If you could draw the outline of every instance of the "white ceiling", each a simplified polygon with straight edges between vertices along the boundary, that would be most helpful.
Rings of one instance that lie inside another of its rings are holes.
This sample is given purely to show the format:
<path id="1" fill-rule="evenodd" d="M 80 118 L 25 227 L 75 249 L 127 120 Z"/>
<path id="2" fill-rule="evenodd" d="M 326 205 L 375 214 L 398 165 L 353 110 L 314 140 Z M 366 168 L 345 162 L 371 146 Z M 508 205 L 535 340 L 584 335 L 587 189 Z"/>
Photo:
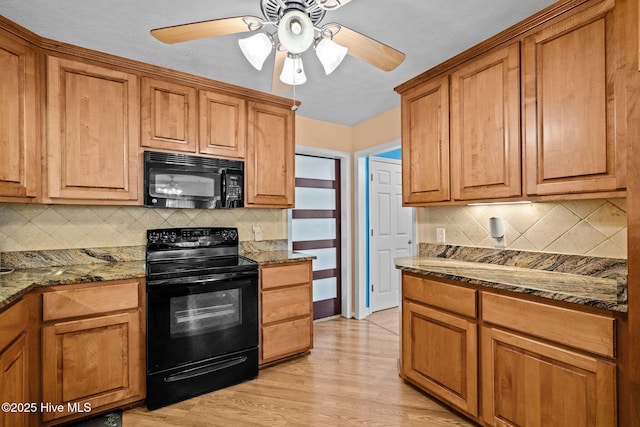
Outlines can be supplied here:
<path id="1" fill-rule="evenodd" d="M 348 56 L 333 74 L 326 76 L 312 50 L 303 54 L 307 83 L 296 88 L 296 98 L 303 102 L 297 115 L 347 125 L 353 125 L 398 106 L 401 98 L 393 91 L 394 87 L 550 5 L 553 0 L 354 0 L 338 10 L 327 13 L 322 23 L 338 22 L 404 52 L 407 58 L 396 70 L 386 73 L 356 58 Z M 255 70 L 244 58 L 236 41 L 247 34 L 236 34 L 170 45 L 161 43 L 151 36 L 149 31 L 154 28 L 233 16 L 250 15 L 261 16 L 259 0 L 35 0 L 0 0 L 0 14 L 28 29 L 44 37 L 270 93 L 273 53 L 260 71 Z M 292 97 L 291 93 L 282 96 Z"/>

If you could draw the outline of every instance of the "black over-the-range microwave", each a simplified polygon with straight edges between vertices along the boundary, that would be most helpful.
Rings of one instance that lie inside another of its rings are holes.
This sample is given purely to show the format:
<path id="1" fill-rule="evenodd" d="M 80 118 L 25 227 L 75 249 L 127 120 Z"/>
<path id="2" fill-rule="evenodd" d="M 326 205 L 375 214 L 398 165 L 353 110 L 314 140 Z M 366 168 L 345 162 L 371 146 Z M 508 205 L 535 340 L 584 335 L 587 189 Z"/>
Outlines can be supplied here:
<path id="1" fill-rule="evenodd" d="M 242 161 L 202 157 L 190 155 L 144 151 L 144 205 L 150 207 L 183 208 L 200 208 L 204 209 L 223 208 L 235 208 L 244 206 L 244 165 Z"/>

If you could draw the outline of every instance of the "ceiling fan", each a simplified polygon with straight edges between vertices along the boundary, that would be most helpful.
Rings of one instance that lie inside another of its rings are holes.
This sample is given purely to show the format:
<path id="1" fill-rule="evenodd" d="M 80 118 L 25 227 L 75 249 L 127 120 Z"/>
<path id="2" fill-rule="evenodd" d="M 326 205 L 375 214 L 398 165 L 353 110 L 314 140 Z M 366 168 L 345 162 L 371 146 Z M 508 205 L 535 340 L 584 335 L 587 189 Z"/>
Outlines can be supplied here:
<path id="1" fill-rule="evenodd" d="M 371 38 L 337 23 L 320 24 L 326 12 L 340 8 L 352 0 L 260 0 L 263 18 L 252 16 L 241 16 L 217 19 L 161 28 L 151 30 L 151 34 L 160 41 L 171 44 L 204 38 L 244 32 L 256 32 L 253 36 L 238 40 L 240 48 L 247 59 L 256 69 L 260 70 L 271 51 L 275 49 L 275 57 L 272 84 L 272 92 L 288 92 L 293 86 L 306 83 L 301 54 L 313 47 L 327 75 L 334 71 L 347 54 L 359 58 L 384 71 L 391 71 L 404 61 L 405 54 Z M 264 28 L 265 32 L 257 32 Z"/>

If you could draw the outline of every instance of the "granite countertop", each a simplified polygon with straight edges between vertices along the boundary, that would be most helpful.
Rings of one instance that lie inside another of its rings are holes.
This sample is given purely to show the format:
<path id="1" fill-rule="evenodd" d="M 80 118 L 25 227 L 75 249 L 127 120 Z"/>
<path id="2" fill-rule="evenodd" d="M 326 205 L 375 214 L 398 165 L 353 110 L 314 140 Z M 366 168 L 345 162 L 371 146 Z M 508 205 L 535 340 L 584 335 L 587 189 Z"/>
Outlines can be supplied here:
<path id="1" fill-rule="evenodd" d="M 277 264 L 302 261 L 312 260 L 317 257 L 310 255 L 297 252 L 293 252 L 285 250 L 274 250 L 272 251 L 267 251 L 243 253 L 242 255 L 255 261 L 262 265 Z"/>
<path id="2" fill-rule="evenodd" d="M 130 279 L 145 276 L 145 261 L 129 261 L 127 262 L 81 264 L 22 269 L 17 269 L 11 273 L 0 275 L 0 308 L 4 307 L 22 296 L 34 288 L 60 285 Z"/>
<path id="3" fill-rule="evenodd" d="M 404 257 L 395 259 L 396 268 L 408 272 L 428 275 L 493 288 L 500 289 L 583 305 L 621 312 L 627 312 L 626 287 L 614 278 L 596 277 L 585 275 L 493 264 L 482 262 L 474 262 L 438 257 L 419 256 L 421 257 Z"/>
<path id="4" fill-rule="evenodd" d="M 145 277 L 145 260 L 140 260 L 107 262 L 95 262 L 98 258 L 88 258 L 85 253 L 80 253 L 88 263 L 57 266 L 45 266 L 34 268 L 18 268 L 10 273 L 0 275 L 0 309 L 11 303 L 35 288 L 53 286 L 127 279 Z M 275 264 L 300 261 L 313 260 L 314 256 L 282 250 L 242 253 L 245 257 L 255 260 L 261 265 Z M 77 254 L 73 254 L 73 260 L 83 259 Z M 64 257 L 70 256 L 65 252 Z M 112 261 L 114 258 L 106 258 Z"/>

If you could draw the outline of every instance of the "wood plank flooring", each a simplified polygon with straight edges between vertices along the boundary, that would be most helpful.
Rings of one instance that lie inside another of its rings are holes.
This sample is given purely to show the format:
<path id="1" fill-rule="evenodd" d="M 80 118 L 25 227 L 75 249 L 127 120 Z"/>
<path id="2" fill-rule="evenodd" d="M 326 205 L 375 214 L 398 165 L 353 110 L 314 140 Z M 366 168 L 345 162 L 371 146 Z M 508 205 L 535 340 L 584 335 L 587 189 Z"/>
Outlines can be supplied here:
<path id="1" fill-rule="evenodd" d="M 376 313 L 363 321 L 339 318 L 314 323 L 314 348 L 308 356 L 261 370 L 257 379 L 150 412 L 144 406 L 125 411 L 123 418 L 123 427 L 198 427 L 255 425 L 262 426 L 473 426 L 473 423 L 455 414 L 407 384 L 398 377 L 397 362 L 399 351 L 398 324 L 398 309 Z"/>

